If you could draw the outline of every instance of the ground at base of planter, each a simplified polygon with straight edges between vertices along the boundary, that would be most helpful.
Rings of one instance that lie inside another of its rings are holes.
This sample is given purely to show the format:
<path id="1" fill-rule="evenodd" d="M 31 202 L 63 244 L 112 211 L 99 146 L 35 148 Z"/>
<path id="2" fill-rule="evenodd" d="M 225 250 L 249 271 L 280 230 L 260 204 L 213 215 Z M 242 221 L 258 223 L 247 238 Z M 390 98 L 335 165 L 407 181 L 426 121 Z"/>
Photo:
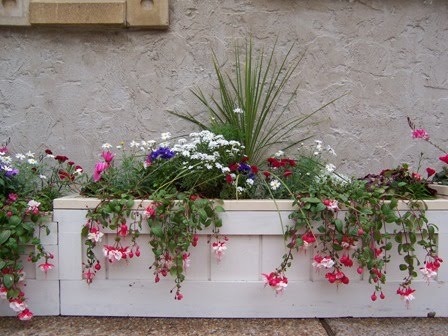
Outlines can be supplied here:
<path id="1" fill-rule="evenodd" d="M 281 336 L 285 335 L 346 336 L 356 335 L 369 336 L 385 336 L 389 335 L 402 336 L 431 336 L 448 335 L 448 318 L 351 318 L 329 319 L 195 319 L 163 318 L 128 318 L 94 317 L 67 317 L 55 316 L 53 317 L 35 317 L 31 321 L 23 322 L 15 318 L 5 317 L 0 317 L 0 335 L 17 336 L 37 335 L 42 336 L 63 336 L 68 335 L 91 336 L 114 336 L 129 335 L 129 331 L 132 330 L 132 335 L 138 336 L 143 335 L 168 335 L 172 336 L 207 335 L 221 336 L 226 335 L 255 335 L 259 336 L 270 335 Z"/>

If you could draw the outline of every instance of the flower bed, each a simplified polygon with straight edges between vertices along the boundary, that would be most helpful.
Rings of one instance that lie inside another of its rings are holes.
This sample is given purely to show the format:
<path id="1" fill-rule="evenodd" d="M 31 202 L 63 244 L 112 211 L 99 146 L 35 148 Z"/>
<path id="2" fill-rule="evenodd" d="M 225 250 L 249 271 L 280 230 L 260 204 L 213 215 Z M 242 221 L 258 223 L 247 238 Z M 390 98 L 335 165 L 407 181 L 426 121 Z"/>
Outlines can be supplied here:
<path id="1" fill-rule="evenodd" d="M 279 213 L 284 224 L 289 221 L 288 214 L 291 209 L 291 201 L 224 201 L 225 212 L 221 214 L 223 224 L 219 234 L 229 238 L 224 258 L 218 263 L 208 242 L 212 233 L 209 229 L 201 232 L 198 245 L 191 249 L 191 264 L 186 273 L 187 278 L 182 287 L 183 301 L 174 300 L 174 293 L 169 293 L 174 286 L 172 280 L 164 278 L 155 284 L 153 271 L 147 268 L 153 261 L 152 252 L 146 242 L 149 231 L 143 230 L 138 240 L 141 252 L 140 258 L 127 262 L 108 263 L 96 274 L 95 281 L 88 285 L 83 277 L 83 244 L 80 233 L 87 209 L 97 206 L 98 199 L 62 198 L 55 201 L 54 218 L 59 224 L 59 236 L 61 315 L 144 316 L 201 317 L 315 317 L 368 316 L 425 316 L 431 312 L 436 312 L 438 316 L 448 316 L 448 310 L 444 298 L 447 294 L 448 270 L 441 268 L 436 281 L 429 285 L 420 277 L 413 282 L 413 287 L 416 291 L 416 299 L 406 308 L 396 291 L 404 276 L 398 269 L 398 262 L 393 254 L 387 269 L 388 283 L 382 287 L 387 299 L 373 302 L 368 298 L 373 286 L 354 270 L 346 273 L 350 279 L 350 286 L 329 284 L 322 275 L 317 274 L 311 263 L 313 256 L 313 250 L 299 252 L 301 256 L 294 259 L 292 268 L 288 273 L 289 283 L 284 293 L 276 295 L 268 288 L 264 288 L 263 273 L 268 273 L 275 268 L 284 251 L 284 243 Z M 448 201 L 444 200 L 426 201 L 428 207 L 427 218 L 438 226 L 438 253 L 442 258 L 448 254 Z M 109 239 L 114 239 L 116 233 L 107 230 L 102 244 L 108 244 Z M 400 210 L 406 206 L 400 203 Z"/>

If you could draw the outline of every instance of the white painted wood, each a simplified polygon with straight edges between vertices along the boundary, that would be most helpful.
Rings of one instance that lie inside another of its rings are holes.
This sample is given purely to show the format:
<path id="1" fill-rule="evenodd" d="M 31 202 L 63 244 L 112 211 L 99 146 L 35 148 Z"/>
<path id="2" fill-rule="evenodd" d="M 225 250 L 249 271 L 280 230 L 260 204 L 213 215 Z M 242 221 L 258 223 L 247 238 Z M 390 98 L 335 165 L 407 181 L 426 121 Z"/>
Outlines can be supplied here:
<path id="1" fill-rule="evenodd" d="M 61 298 L 61 314 L 66 315 L 207 317 L 283 317 L 398 316 L 425 316 L 429 312 L 435 311 L 438 316 L 448 316 L 448 305 L 444 304 L 447 293 L 448 267 L 442 264 L 437 282 L 428 285 L 422 280 L 415 281 L 412 287 L 416 289 L 415 298 L 408 309 L 395 292 L 404 275 L 397 268 L 400 261 L 394 258 L 388 270 L 388 284 L 383 288 L 388 299 L 372 302 L 369 298 L 375 288 L 356 273 L 357 264 L 350 269 L 342 270 L 350 277 L 350 284 L 337 286 L 328 283 L 324 276 L 325 271 L 318 275 L 311 265 L 314 249 L 294 255 L 293 266 L 287 273 L 290 282 L 284 294 L 276 297 L 270 288 L 264 288 L 261 273 L 269 273 L 279 266 L 282 256 L 285 251 L 279 215 L 271 201 L 240 201 L 225 201 L 227 211 L 221 215 L 224 223 L 220 234 L 229 237 L 228 248 L 221 262 L 217 264 L 210 245 L 206 243 L 212 230 L 201 232 L 199 244 L 196 248 L 191 248 L 191 268 L 187 270 L 187 281 L 183 282 L 182 291 L 185 297 L 181 302 L 174 300 L 174 294 L 169 291 L 175 286 L 170 276 L 155 284 L 153 272 L 147 268 L 153 263 L 152 252 L 147 244 L 149 231 L 146 225 L 138 241 L 142 255 L 128 264 L 124 262 L 109 264 L 99 274 L 90 286 L 81 279 L 82 248 L 80 230 L 85 221 L 85 205 L 99 204 L 94 200 L 76 199 L 75 203 L 84 205 L 78 210 L 64 200 L 58 203 L 62 208 L 55 210 L 55 219 L 59 220 L 59 243 Z M 428 202 L 428 218 L 439 226 L 439 255 L 448 261 L 448 200 Z M 279 206 L 283 223 L 288 223 L 288 202 L 282 201 Z M 247 208 L 248 204 L 263 210 L 255 212 Z M 106 241 L 112 242 L 113 235 L 106 235 Z"/>
<path id="2" fill-rule="evenodd" d="M 340 317 L 348 316 L 371 317 L 425 316 L 430 312 L 436 312 L 437 316 L 448 316 L 448 309 L 445 296 L 433 294 L 443 289 L 442 285 L 428 286 L 423 283 L 416 284 L 416 298 L 408 308 L 395 293 L 398 283 L 390 283 L 385 288 L 386 300 L 371 301 L 370 297 L 374 287 L 365 283 L 358 283 L 347 286 L 330 286 L 326 283 L 320 282 L 299 281 L 291 282 L 283 294 L 276 296 L 271 289 L 263 287 L 263 282 L 241 281 L 237 282 L 221 281 L 185 281 L 182 290 L 185 298 L 181 301 L 174 300 L 174 293 L 169 294 L 173 284 L 165 280 L 157 284 L 152 282 L 139 280 L 133 281 L 118 280 L 112 281 L 98 281 L 88 285 L 80 281 L 70 281 L 62 280 L 61 285 L 61 315 L 129 316 L 176 317 L 225 317 L 229 318 L 270 317 Z"/>
<path id="3" fill-rule="evenodd" d="M 221 261 L 217 262 L 214 252 L 212 250 L 211 265 L 211 280 L 214 281 L 226 280 L 227 281 L 258 280 L 261 273 L 260 262 L 260 237 L 256 236 L 232 236 L 226 244 L 228 247 Z"/>
<path id="4" fill-rule="evenodd" d="M 34 315 L 60 315 L 59 297 L 59 280 L 36 280 L 28 279 L 26 282 L 25 292 L 29 309 L 33 312 Z M 0 316 L 16 316 L 17 314 L 9 308 L 9 303 L 5 300 L 0 300 Z"/>

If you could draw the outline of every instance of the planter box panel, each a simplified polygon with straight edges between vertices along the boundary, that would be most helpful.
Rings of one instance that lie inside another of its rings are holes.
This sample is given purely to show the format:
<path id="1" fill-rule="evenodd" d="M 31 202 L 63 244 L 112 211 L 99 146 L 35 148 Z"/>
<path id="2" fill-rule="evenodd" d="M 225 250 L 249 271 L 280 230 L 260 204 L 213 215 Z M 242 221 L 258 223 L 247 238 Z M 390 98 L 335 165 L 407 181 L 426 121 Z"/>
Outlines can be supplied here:
<path id="1" fill-rule="evenodd" d="M 271 235 L 267 236 L 262 236 L 262 243 L 261 270 L 260 274 L 263 273 L 268 274 L 276 269 L 280 264 L 282 256 L 286 253 L 285 242 L 282 236 L 276 236 Z M 311 280 L 311 274 L 312 268 L 311 263 L 313 256 L 313 251 L 311 247 L 307 250 L 299 253 L 295 252 L 291 267 L 288 271 L 288 278 L 290 281 L 299 280 L 304 281 Z"/>
<path id="2" fill-rule="evenodd" d="M 107 273 L 107 279 L 114 280 L 122 280 L 126 279 L 141 280 L 139 279 L 151 280 L 155 279 L 149 267 L 154 261 L 154 257 L 150 247 L 148 244 L 148 235 L 142 235 L 136 240 L 140 247 L 141 255 L 140 257 L 134 257 L 128 261 L 129 260 L 122 260 L 112 263 L 108 262 L 106 258 L 103 257 L 103 253 L 100 246 L 96 247 L 95 251 L 99 250 L 100 252 L 96 254 L 102 262 L 102 266 L 106 265 Z M 115 235 L 107 234 L 102 238 L 107 237 L 107 244 L 111 246 L 114 242 Z M 123 245 L 128 246 L 130 239 L 126 239 Z M 95 276 L 94 282 L 97 280 Z"/>
<path id="3" fill-rule="evenodd" d="M 251 280 L 255 281 L 260 279 L 261 273 L 260 247 L 261 239 L 259 236 L 232 236 L 227 243 L 228 248 L 225 252 L 224 256 L 220 262 L 216 262 L 214 254 L 212 257 L 211 268 L 211 281 L 217 281 L 223 280 L 228 281 L 234 281 Z"/>
<path id="4" fill-rule="evenodd" d="M 141 281 L 99 281 L 88 286 L 83 281 L 61 281 L 61 315 L 127 316 L 172 317 L 280 318 L 345 317 L 349 316 L 368 317 L 388 317 L 413 316 L 426 317 L 429 312 L 436 312 L 437 316 L 448 316 L 448 310 L 445 297 L 434 295 L 434 291 L 443 290 L 436 283 L 431 286 L 421 283 L 415 284 L 419 296 L 414 300 L 408 309 L 395 293 L 398 283 L 391 283 L 384 288 L 386 300 L 371 301 L 369 296 L 374 287 L 365 283 L 361 283 L 335 287 L 324 283 L 303 281 L 291 282 L 284 294 L 276 296 L 271 290 L 264 288 L 262 282 L 216 282 L 186 281 L 183 286 L 184 299 L 180 301 L 174 300 L 174 294 L 170 292 L 173 283 L 161 282 L 157 284 Z M 88 296 L 89 302 L 84 301 Z"/>
<path id="5" fill-rule="evenodd" d="M 45 316 L 46 315 L 60 315 L 59 294 L 59 280 L 36 280 L 28 279 L 26 282 L 25 292 L 29 308 L 33 313 L 35 315 Z M 11 310 L 7 301 L 3 299 L 0 303 L 0 316 L 15 316 L 18 314 Z"/>
<path id="6" fill-rule="evenodd" d="M 206 243 L 211 237 L 211 228 L 201 232 L 198 246 L 190 249 L 192 266 L 186 272 L 187 279 L 182 286 L 183 300 L 178 302 L 170 291 L 175 286 L 170 276 L 155 284 L 153 271 L 148 269 L 154 260 L 148 243 L 148 226 L 143 222 L 143 232 L 138 241 L 141 251 L 141 258 L 135 258 L 127 265 L 125 260 L 115 264 L 107 264 L 91 285 L 87 285 L 81 276 L 82 253 L 83 249 L 80 230 L 85 222 L 86 204 L 95 206 L 97 201 L 77 199 L 78 204 L 84 204 L 78 211 L 64 200 L 59 200 L 60 209 L 55 210 L 55 219 L 67 221 L 59 225 L 59 255 L 62 261 L 60 269 L 61 299 L 61 314 L 66 315 L 136 316 L 197 317 L 331 317 L 354 316 L 365 317 L 424 316 L 433 311 L 439 316 L 448 316 L 448 307 L 445 301 L 447 291 L 448 269 L 443 263 L 437 281 L 428 286 L 424 280 L 416 280 L 412 286 L 418 291 L 408 310 L 395 292 L 405 274 L 397 269 L 400 260 L 393 260 L 388 268 L 388 284 L 383 287 L 387 300 L 370 301 L 370 296 L 375 288 L 355 272 L 358 265 L 343 270 L 350 278 L 350 285 L 331 285 L 324 277 L 325 269 L 319 275 L 311 265 L 314 252 L 312 248 L 294 255 L 293 265 L 287 274 L 289 282 L 284 294 L 276 296 L 270 288 L 264 288 L 261 273 L 269 273 L 279 266 L 285 247 L 279 215 L 273 202 L 267 201 L 225 201 L 227 211 L 221 214 L 223 226 L 220 230 L 221 238 L 228 236 L 227 250 L 221 262 L 217 263 L 210 245 Z M 428 219 L 439 227 L 439 255 L 446 260 L 448 253 L 448 201 L 444 200 L 428 201 Z M 290 202 L 279 202 L 284 226 L 288 221 Z M 102 243 L 112 244 L 114 236 L 111 231 Z M 246 204 L 262 210 L 253 212 Z M 406 204 L 401 204 L 400 209 L 406 210 Z M 387 230 L 392 233 L 395 227 L 391 226 Z M 97 256 L 103 256 L 100 249 Z"/>

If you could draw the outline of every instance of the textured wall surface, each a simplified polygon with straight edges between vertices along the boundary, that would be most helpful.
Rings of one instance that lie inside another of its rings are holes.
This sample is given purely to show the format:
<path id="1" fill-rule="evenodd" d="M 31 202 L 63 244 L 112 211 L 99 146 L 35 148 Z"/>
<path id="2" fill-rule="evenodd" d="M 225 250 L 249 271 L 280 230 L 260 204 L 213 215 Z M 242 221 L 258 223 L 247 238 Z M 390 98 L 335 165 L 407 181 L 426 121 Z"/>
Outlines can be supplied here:
<path id="1" fill-rule="evenodd" d="M 334 0 L 293 1 L 289 0 L 171 0 L 170 5 L 170 29 L 166 31 L 95 31 L 48 28 L 2 28 L 0 35 L 0 140 L 11 137 L 13 149 L 24 150 L 48 147 L 60 151 L 88 167 L 93 166 L 102 143 L 156 138 L 162 131 L 188 132 L 192 127 L 167 114 L 166 110 L 187 111 L 199 114 L 202 109 L 189 90 L 198 86 L 212 93 L 215 81 L 211 60 L 212 47 L 221 61 L 231 60 L 233 42 L 251 35 L 257 47 L 270 48 L 278 37 L 278 53 L 283 55 L 294 42 L 294 54 L 306 53 L 292 83 L 301 83 L 299 93 L 291 108 L 291 113 L 309 112 L 343 93 L 349 93 L 319 114 L 320 124 L 310 130 L 316 137 L 333 146 L 338 153 L 337 162 L 346 173 L 359 175 L 403 162 L 415 162 L 422 150 L 428 160 L 440 154 L 422 141 L 411 140 L 406 115 L 429 131 L 433 139 L 448 147 L 448 2 L 444 0 L 366 0 L 362 1 Z M 431 159 L 430 163 L 439 168 L 442 164 Z"/>

